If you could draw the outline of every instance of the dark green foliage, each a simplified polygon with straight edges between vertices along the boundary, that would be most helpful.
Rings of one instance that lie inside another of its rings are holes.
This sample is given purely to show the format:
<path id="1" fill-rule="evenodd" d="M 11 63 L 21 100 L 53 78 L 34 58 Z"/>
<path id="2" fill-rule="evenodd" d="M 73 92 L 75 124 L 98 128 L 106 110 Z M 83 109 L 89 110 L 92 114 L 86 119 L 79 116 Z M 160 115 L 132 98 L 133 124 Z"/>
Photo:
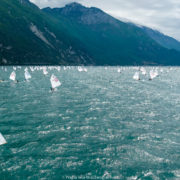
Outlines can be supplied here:
<path id="1" fill-rule="evenodd" d="M 84 59 L 91 61 L 91 60 L 85 53 L 85 51 L 82 51 L 78 44 L 78 40 L 73 39 L 70 35 L 66 33 L 66 30 L 61 27 L 60 23 L 54 18 L 44 13 L 38 8 L 34 5 L 27 1 L 23 0 L 0 0 L 0 40 L 1 48 L 0 46 L 1 59 L 6 59 L 8 63 L 7 64 L 68 64 L 84 63 Z M 36 26 L 39 32 L 40 31 L 49 43 L 49 45 L 36 36 L 30 29 L 32 25 Z M 3 63 L 3 60 L 0 61 Z"/>
<path id="2" fill-rule="evenodd" d="M 120 22 L 97 8 L 87 8 L 75 3 L 70 4 L 63 8 L 58 8 L 54 9 L 48 8 L 41 10 L 27 0 L 0 0 L 0 63 L 4 64 L 6 58 L 8 64 L 53 64 L 76 65 L 82 64 L 89 65 L 141 65 L 145 64 L 168 65 L 180 65 L 180 53 L 177 51 L 164 48 L 151 37 L 142 29 L 131 24 Z M 40 38 L 31 31 L 32 27 L 40 33 L 43 37 Z"/>

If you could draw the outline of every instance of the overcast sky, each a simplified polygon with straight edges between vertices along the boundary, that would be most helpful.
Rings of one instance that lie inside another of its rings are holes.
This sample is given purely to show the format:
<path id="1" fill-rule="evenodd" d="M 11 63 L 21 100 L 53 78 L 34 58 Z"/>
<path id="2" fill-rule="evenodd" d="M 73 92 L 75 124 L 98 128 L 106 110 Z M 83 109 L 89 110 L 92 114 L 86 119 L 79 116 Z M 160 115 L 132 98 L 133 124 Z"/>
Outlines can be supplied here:
<path id="1" fill-rule="evenodd" d="M 73 2 L 78 2 L 88 7 L 94 6 L 99 8 L 110 14 L 115 17 L 121 19 L 129 20 L 138 24 L 147 26 L 158 30 L 179 40 L 180 40 L 180 0 L 149 0 L 151 1 L 145 0 L 29 0 L 39 6 L 41 8 L 49 6 L 50 7 L 62 7 L 66 4 Z"/>

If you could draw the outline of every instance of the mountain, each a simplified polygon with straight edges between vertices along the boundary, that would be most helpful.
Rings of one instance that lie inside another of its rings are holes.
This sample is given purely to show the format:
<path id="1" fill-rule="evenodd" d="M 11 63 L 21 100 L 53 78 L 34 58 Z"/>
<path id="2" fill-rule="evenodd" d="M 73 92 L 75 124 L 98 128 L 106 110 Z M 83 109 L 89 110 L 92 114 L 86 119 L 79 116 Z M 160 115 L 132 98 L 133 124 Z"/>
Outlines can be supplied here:
<path id="1" fill-rule="evenodd" d="M 71 3 L 62 8 L 53 8 L 55 9 L 47 8 L 43 9 L 43 11 L 54 17 L 60 20 L 64 18 L 66 22 L 69 22 L 67 28 L 71 34 L 82 42 L 83 46 L 87 49 L 88 53 L 95 60 L 95 64 L 101 65 L 105 64 L 112 65 L 120 64 L 121 65 L 127 65 L 150 64 L 179 64 L 180 60 L 179 52 L 175 50 L 170 50 L 162 46 L 156 41 L 152 38 L 141 28 L 137 26 L 127 23 L 122 22 L 105 13 L 101 10 L 93 7 L 89 8 L 83 6 L 77 3 Z"/>
<path id="2" fill-rule="evenodd" d="M 1 0 L 0 3 L 0 63 L 3 64 L 83 64 L 92 63 L 91 59 L 83 48 L 80 44 L 77 39 L 74 39 L 71 35 L 66 33 L 66 29 L 63 29 L 59 21 L 41 11 L 38 7 L 31 3 L 27 0 Z"/>
<path id="3" fill-rule="evenodd" d="M 142 27 L 142 28 L 147 35 L 148 35 L 158 43 L 162 46 L 168 49 L 174 49 L 178 51 L 180 51 L 180 42 L 173 38 L 163 34 L 160 32 L 156 30 L 154 30 L 150 28 L 146 27 Z"/>
<path id="4" fill-rule="evenodd" d="M 180 65 L 180 53 L 170 42 L 168 46 L 164 46 L 162 39 L 158 41 L 157 36 L 153 36 L 142 28 L 131 24 L 120 21 L 107 14 L 101 10 L 94 7 L 88 8 L 76 3 L 69 4 L 62 8 L 46 8 L 42 10 L 27 0 L 0 0 L 0 64 L 46 64 L 53 65 L 57 64 L 62 65 L 127 65 Z"/>

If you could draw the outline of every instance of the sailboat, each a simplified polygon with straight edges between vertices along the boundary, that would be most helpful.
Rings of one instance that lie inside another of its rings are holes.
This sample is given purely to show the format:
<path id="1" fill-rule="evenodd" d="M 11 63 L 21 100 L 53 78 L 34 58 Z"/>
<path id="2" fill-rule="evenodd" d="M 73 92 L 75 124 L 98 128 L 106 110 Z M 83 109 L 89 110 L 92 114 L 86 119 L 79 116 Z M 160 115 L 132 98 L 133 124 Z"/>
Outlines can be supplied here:
<path id="1" fill-rule="evenodd" d="M 15 82 L 16 82 L 16 74 L 14 70 L 10 75 L 9 79 Z"/>
<path id="2" fill-rule="evenodd" d="M 48 72 L 46 68 L 43 68 L 43 74 L 46 75 L 48 74 Z"/>
<path id="3" fill-rule="evenodd" d="M 121 69 L 119 67 L 117 71 L 119 73 L 121 73 Z"/>
<path id="4" fill-rule="evenodd" d="M 146 75 L 146 71 L 144 67 L 141 67 L 140 70 L 142 74 L 142 75 Z"/>
<path id="5" fill-rule="evenodd" d="M 62 69 L 58 66 L 57 69 L 58 72 Z"/>
<path id="6" fill-rule="evenodd" d="M 87 68 L 82 69 L 85 71 L 83 72 L 87 72 Z"/>
<path id="7" fill-rule="evenodd" d="M 24 71 L 28 71 L 28 70 L 27 66 L 24 70 Z"/>
<path id="8" fill-rule="evenodd" d="M 7 143 L 5 139 L 1 133 L 0 134 L 0 145 L 6 144 Z"/>
<path id="9" fill-rule="evenodd" d="M 34 70 L 34 68 L 32 67 L 30 67 L 31 72 L 35 71 Z"/>
<path id="10" fill-rule="evenodd" d="M 149 80 L 151 80 L 158 76 L 158 71 L 157 70 L 155 71 L 152 70 L 149 72 L 150 76 Z"/>
<path id="11" fill-rule="evenodd" d="M 78 67 L 78 71 L 81 72 L 83 71 L 83 68 L 79 66 Z"/>
<path id="12" fill-rule="evenodd" d="M 140 80 L 139 73 L 140 72 L 135 72 L 134 77 L 133 75 L 133 79 L 138 80 Z"/>
<path id="13" fill-rule="evenodd" d="M 31 76 L 29 72 L 27 71 L 29 70 L 25 71 L 25 75 L 24 73 L 26 81 L 32 78 L 31 77 Z"/>
<path id="14" fill-rule="evenodd" d="M 50 79 L 51 85 L 51 91 L 55 91 L 57 87 L 61 86 L 61 84 L 57 77 L 53 74 L 52 74 Z"/>

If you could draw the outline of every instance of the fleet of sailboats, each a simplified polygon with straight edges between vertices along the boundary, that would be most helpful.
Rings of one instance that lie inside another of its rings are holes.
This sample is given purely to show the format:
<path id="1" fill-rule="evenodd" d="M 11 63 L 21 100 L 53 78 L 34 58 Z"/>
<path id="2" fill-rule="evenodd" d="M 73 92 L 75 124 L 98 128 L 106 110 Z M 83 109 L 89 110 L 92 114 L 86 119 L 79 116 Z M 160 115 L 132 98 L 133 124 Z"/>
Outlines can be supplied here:
<path id="1" fill-rule="evenodd" d="M 133 79 L 138 81 L 141 79 L 140 76 L 149 77 L 149 80 L 153 80 L 155 78 L 159 76 L 158 69 L 160 73 L 163 73 L 163 69 L 162 68 L 152 67 L 149 71 L 149 76 L 145 67 L 133 67 L 132 69 L 136 70 L 133 76 Z M 27 81 L 32 78 L 32 77 L 29 71 L 30 71 L 33 73 L 34 71 L 38 71 L 42 70 L 43 74 L 46 76 L 49 74 L 48 71 L 55 70 L 57 70 L 59 73 L 61 69 L 61 67 L 59 66 L 30 66 L 24 68 L 24 76 L 26 81 Z M 61 82 L 58 79 L 53 73 L 50 78 L 51 86 L 52 89 L 56 89 L 57 87 L 61 86 Z M 20 66 L 13 66 L 13 70 L 10 75 L 9 78 L 10 80 L 14 82 L 18 82 L 16 79 L 16 72 L 17 70 L 23 68 Z M 77 69 L 80 72 L 86 72 L 88 71 L 86 67 L 82 66 L 78 66 Z M 126 67 L 118 67 L 117 70 L 118 73 L 123 73 L 121 72 L 125 71 Z M 65 71 L 75 67 L 64 66 L 63 69 Z M 6 72 L 7 72 L 7 68 L 6 67 L 2 67 L 2 69 Z M 105 67 L 105 70 L 109 69 L 107 68 L 109 67 Z M 3 81 L 1 80 L 0 80 L 1 83 Z"/>
<path id="2" fill-rule="evenodd" d="M 151 68 L 149 71 L 149 76 L 145 67 L 143 67 L 137 68 L 139 67 L 133 67 L 135 68 L 131 68 L 136 71 L 135 72 L 133 76 L 133 79 L 138 81 L 140 80 L 140 76 L 149 77 L 149 80 L 152 80 L 160 75 L 158 74 L 160 73 L 158 72 L 163 73 L 164 71 L 161 67 L 160 69 L 156 68 Z M 58 66 L 54 67 L 46 67 L 34 66 L 36 67 L 30 66 L 29 69 L 26 66 L 24 69 L 24 76 L 26 81 L 27 81 L 32 78 L 31 73 L 30 75 L 29 70 L 33 73 L 34 71 L 38 71 L 42 70 L 44 75 L 48 75 L 48 71 L 55 70 L 57 70 L 59 73 L 61 69 L 62 68 Z M 50 76 L 51 90 L 52 92 L 57 90 L 57 88 L 61 86 L 61 83 L 59 79 L 53 74 Z M 10 75 L 9 78 L 11 81 L 16 82 L 17 82 L 16 77 L 16 71 L 19 69 L 21 69 L 21 66 L 16 66 L 18 67 L 13 66 L 13 70 Z M 7 143 L 5 139 L 1 133 L 0 134 L 0 145 L 6 144 Z M 87 72 L 87 68 L 79 66 L 78 65 L 77 70 L 80 72 Z M 121 67 L 116 70 L 116 72 L 120 73 L 124 73 L 122 72 L 125 71 L 126 68 Z M 63 67 L 64 71 L 65 71 L 72 68 L 70 67 Z M 7 72 L 7 68 L 6 67 L 2 67 L 2 69 L 6 72 Z M 109 68 L 105 67 L 105 71 L 106 70 Z M 159 72 L 158 71 L 159 69 Z"/>
<path id="3" fill-rule="evenodd" d="M 80 72 L 84 72 L 82 71 L 87 72 L 87 68 L 79 66 L 78 67 L 78 71 Z"/>

